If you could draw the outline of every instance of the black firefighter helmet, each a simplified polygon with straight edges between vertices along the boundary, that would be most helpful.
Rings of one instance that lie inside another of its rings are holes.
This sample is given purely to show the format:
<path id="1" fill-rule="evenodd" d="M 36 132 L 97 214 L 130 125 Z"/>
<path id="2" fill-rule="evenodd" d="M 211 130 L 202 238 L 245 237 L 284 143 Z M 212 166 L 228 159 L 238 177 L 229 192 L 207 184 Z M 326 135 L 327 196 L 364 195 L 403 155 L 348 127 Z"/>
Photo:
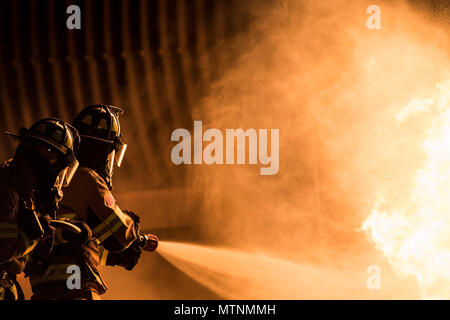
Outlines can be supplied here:
<path id="1" fill-rule="evenodd" d="M 107 184 L 111 187 L 111 178 L 113 173 L 114 165 L 121 166 L 127 146 L 122 140 L 122 136 L 119 117 L 123 112 L 122 108 L 106 105 L 93 105 L 85 108 L 77 115 L 73 122 L 73 126 L 77 129 L 80 135 L 81 139 L 80 149 L 77 155 L 81 165 L 89 167 L 95 170 L 106 180 Z"/>
<path id="2" fill-rule="evenodd" d="M 28 129 L 23 127 L 19 129 L 19 133 L 16 135 L 6 131 L 6 134 L 18 140 L 20 144 L 31 150 L 47 163 L 49 167 L 56 175 L 55 186 L 58 190 L 69 185 L 79 165 L 77 160 L 75 154 L 80 142 L 80 138 L 75 128 L 59 119 L 53 118 L 45 118 L 35 123 Z"/>

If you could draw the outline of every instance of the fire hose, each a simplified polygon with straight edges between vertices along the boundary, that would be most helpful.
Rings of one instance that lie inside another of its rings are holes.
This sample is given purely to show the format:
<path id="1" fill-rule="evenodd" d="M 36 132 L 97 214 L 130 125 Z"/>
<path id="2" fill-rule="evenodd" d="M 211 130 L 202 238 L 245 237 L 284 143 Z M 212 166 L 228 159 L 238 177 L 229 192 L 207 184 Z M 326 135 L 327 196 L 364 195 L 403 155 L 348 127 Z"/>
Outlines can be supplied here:
<path id="1" fill-rule="evenodd" d="M 56 228 L 61 228 L 72 232 L 78 234 L 82 232 L 82 231 L 80 228 L 73 224 L 65 221 L 59 220 L 50 220 L 50 225 Z"/>
<path id="2" fill-rule="evenodd" d="M 140 234 L 136 240 L 138 244 L 142 249 L 143 250 L 149 252 L 155 251 L 158 245 L 158 239 L 155 235 L 151 234 Z M 75 233 L 78 234 L 82 232 L 80 228 L 73 224 L 65 221 L 59 220 L 51 220 L 50 223 L 53 227 L 57 228 L 61 228 Z"/>

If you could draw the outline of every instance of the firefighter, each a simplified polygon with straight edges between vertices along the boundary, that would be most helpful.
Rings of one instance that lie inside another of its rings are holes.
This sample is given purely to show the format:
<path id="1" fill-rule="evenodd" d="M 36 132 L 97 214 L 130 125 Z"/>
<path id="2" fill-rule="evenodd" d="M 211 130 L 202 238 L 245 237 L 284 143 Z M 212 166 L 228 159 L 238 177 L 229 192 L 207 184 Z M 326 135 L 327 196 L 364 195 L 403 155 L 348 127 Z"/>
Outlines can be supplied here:
<path id="1" fill-rule="evenodd" d="M 39 251 L 42 255 L 48 254 L 52 247 L 54 229 L 50 224 L 50 219 L 54 218 L 58 204 L 62 197 L 62 187 L 67 187 L 79 164 L 74 156 L 74 149 L 79 140 L 78 134 L 74 128 L 58 119 L 48 118 L 39 121 L 29 128 L 21 128 L 18 135 L 5 132 L 19 142 L 14 157 L 0 165 L 0 300 L 14 300 L 23 299 L 23 293 L 16 279 L 17 274 L 22 273 L 31 251 Z"/>
<path id="2" fill-rule="evenodd" d="M 111 192 L 112 188 L 112 177 L 115 164 L 120 168 L 127 146 L 122 140 L 119 119 L 122 109 L 116 107 L 103 105 L 95 105 L 83 109 L 73 121 L 73 126 L 80 132 L 81 142 L 77 154 L 80 166 L 69 187 L 57 213 L 58 219 L 69 219 L 86 222 L 92 231 L 92 239 L 84 242 L 70 241 L 59 241 L 58 231 L 56 237 L 57 241 L 44 270 L 32 270 L 30 277 L 33 294 L 32 299 L 46 300 L 57 299 L 95 300 L 108 289 L 98 272 L 99 265 L 121 266 L 129 270 L 133 269 L 141 255 L 141 237 L 139 233 L 139 217 L 131 211 L 121 210 Z M 68 285 L 71 275 L 66 272 L 69 265 L 79 266 L 80 283 L 78 287 Z M 158 241 L 156 236 L 151 235 L 146 244 L 156 249 Z"/>

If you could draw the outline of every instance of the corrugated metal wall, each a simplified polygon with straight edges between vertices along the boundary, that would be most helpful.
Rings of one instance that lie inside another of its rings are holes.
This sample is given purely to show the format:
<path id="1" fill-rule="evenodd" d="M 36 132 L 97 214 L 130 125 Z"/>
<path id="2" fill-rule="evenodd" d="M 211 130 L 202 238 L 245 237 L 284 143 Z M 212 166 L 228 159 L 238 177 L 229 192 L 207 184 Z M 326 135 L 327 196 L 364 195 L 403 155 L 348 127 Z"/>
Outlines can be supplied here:
<path id="1" fill-rule="evenodd" d="M 230 46 L 232 38 L 238 33 L 245 33 L 251 22 L 251 6 L 264 0 L 73 0 L 1 0 L 0 5 L 0 130 L 9 129 L 15 131 L 21 126 L 27 126 L 45 116 L 54 116 L 69 120 L 84 106 L 95 103 L 102 103 L 125 106 L 127 112 L 123 119 L 126 137 L 129 143 L 128 160 L 118 175 L 127 175 L 127 181 L 133 181 L 132 188 L 165 188 L 184 184 L 185 167 L 174 167 L 170 160 L 170 133 L 177 127 L 192 127 L 191 111 L 208 89 L 208 85 L 232 64 L 235 52 Z M 80 5 L 82 12 L 82 30 L 69 31 L 66 27 L 66 8 L 72 4 Z M 426 3 L 436 14 L 448 9 L 448 0 L 410 0 L 415 3 Z M 0 137 L 0 155 L 3 160 L 12 154 L 14 146 L 8 138 Z"/>
<path id="2" fill-rule="evenodd" d="M 89 104 L 104 103 L 126 107 L 126 114 L 123 118 L 126 138 L 129 143 L 128 157 L 137 161 L 129 161 L 120 174 L 130 174 L 136 188 L 163 188 L 183 184 L 183 168 L 172 166 L 170 159 L 170 133 L 177 127 L 192 127 L 191 110 L 208 88 L 208 84 L 220 74 L 221 66 L 225 66 L 232 61 L 231 50 L 222 51 L 224 44 L 239 31 L 243 32 L 248 25 L 248 7 L 237 0 L 128 0 L 92 0 L 76 1 L 54 0 L 9 0 L 0 2 L 0 129 L 17 131 L 20 126 L 28 126 L 43 116 L 56 116 L 70 121 L 80 109 Z M 82 29 L 70 31 L 66 28 L 67 7 L 72 4 L 79 5 L 82 11 Z M 0 155 L 3 160 L 13 153 L 14 145 L 7 137 L 0 137 Z"/>

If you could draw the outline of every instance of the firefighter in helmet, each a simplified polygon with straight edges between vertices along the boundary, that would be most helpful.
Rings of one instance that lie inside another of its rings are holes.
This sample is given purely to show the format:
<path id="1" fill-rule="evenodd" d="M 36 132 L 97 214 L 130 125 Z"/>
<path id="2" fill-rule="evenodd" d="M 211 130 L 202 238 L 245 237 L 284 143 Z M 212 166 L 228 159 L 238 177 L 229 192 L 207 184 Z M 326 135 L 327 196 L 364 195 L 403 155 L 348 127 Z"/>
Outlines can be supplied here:
<path id="1" fill-rule="evenodd" d="M 29 128 L 21 128 L 17 135 L 5 132 L 19 142 L 14 157 L 0 165 L 0 300 L 12 300 L 23 299 L 23 293 L 16 279 L 16 275 L 22 273 L 29 258 L 31 252 L 39 251 L 41 255 L 48 255 L 52 247 L 53 241 L 54 229 L 50 224 L 56 213 L 58 203 L 62 198 L 62 187 L 67 187 L 78 167 L 78 163 L 74 155 L 74 149 L 79 142 L 78 134 L 74 128 L 58 119 L 48 118 L 39 121 Z"/>
<path id="2" fill-rule="evenodd" d="M 37 272 L 33 269 L 30 275 L 30 280 L 33 292 L 32 299 L 46 300 L 51 299 L 66 299 L 89 300 L 99 299 L 99 295 L 105 293 L 107 289 L 99 273 L 98 267 L 102 265 L 121 266 L 129 270 L 133 269 L 141 256 L 142 237 L 139 233 L 139 217 L 131 211 L 121 210 L 111 192 L 112 188 L 112 177 L 115 164 L 120 168 L 127 146 L 123 141 L 119 120 L 119 116 L 123 111 L 117 107 L 102 105 L 95 105 L 84 108 L 73 121 L 73 126 L 79 131 L 81 142 L 76 156 L 80 163 L 80 167 L 67 191 L 57 214 L 59 220 L 70 219 L 86 222 L 92 231 L 92 238 L 84 242 L 76 241 L 58 241 L 58 229 L 56 233 L 57 241 L 51 256 L 44 269 Z M 80 287 L 73 286 L 69 287 L 67 283 L 70 276 L 66 271 L 69 265 L 79 266 L 81 275 Z M 158 243 L 156 236 L 151 235 L 146 237 L 146 247 L 151 246 L 154 251 Z"/>

